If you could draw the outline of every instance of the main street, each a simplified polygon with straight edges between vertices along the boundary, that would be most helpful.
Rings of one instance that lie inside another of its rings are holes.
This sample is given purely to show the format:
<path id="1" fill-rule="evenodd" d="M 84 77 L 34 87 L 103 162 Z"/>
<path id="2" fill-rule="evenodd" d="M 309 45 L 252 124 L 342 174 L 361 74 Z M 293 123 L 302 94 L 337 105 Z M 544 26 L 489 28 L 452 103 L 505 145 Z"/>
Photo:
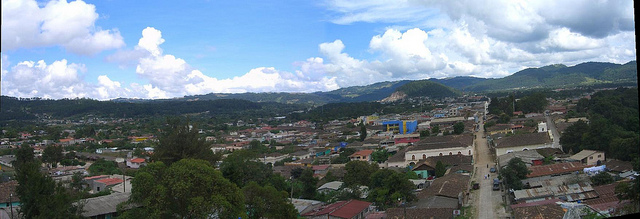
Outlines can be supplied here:
<path id="1" fill-rule="evenodd" d="M 480 184 L 479 190 L 475 191 L 471 201 L 472 201 L 475 212 L 475 218 L 486 219 L 503 218 L 509 216 L 505 211 L 501 204 L 502 202 L 502 196 L 501 191 L 493 191 L 492 188 L 493 178 L 497 178 L 497 173 L 490 173 L 490 168 L 495 166 L 495 158 L 488 146 L 486 138 L 483 138 L 484 134 L 483 120 L 480 117 L 479 130 L 475 133 L 475 173 L 472 180 Z M 485 178 L 489 173 L 490 177 L 486 179 Z"/>

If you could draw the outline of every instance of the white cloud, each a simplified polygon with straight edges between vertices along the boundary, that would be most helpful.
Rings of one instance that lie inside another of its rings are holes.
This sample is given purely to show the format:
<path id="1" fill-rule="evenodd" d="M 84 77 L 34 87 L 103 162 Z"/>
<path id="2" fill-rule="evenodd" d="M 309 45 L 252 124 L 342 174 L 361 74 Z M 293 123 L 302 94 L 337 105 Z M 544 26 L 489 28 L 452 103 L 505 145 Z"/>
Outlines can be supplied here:
<path id="1" fill-rule="evenodd" d="M 124 46 L 124 42 L 118 30 L 102 30 L 94 25 L 98 17 L 94 5 L 88 4 L 80 0 L 69 2 L 65 0 L 54 0 L 47 3 L 41 8 L 35 0 L 2 0 L 2 6 L 3 22 L 1 39 L 2 51 L 24 48 L 46 47 L 59 45 L 71 52 L 83 55 L 93 55 L 105 50 L 114 49 Z"/>
<path id="2" fill-rule="evenodd" d="M 354 60 L 353 63 L 358 63 L 375 72 L 391 73 L 391 78 L 444 77 L 467 75 L 486 77 L 502 77 L 527 67 L 538 67 L 551 64 L 561 63 L 570 65 L 588 61 L 605 61 L 619 63 L 624 63 L 635 59 L 635 47 L 632 0 L 558 1 L 522 1 L 500 0 L 477 1 L 473 0 L 451 1 L 424 0 L 420 1 L 376 1 L 372 2 L 343 0 L 325 1 L 327 9 L 332 12 L 332 21 L 337 24 L 351 24 L 359 22 L 398 23 L 402 26 L 393 26 L 380 35 L 372 37 L 369 50 L 381 53 L 380 60 Z M 396 13 L 400 9 L 406 9 L 408 13 Z M 349 60 L 354 58 L 343 57 L 339 60 Z M 335 59 L 328 58 L 332 65 Z M 379 81 L 390 77 L 380 77 Z"/>

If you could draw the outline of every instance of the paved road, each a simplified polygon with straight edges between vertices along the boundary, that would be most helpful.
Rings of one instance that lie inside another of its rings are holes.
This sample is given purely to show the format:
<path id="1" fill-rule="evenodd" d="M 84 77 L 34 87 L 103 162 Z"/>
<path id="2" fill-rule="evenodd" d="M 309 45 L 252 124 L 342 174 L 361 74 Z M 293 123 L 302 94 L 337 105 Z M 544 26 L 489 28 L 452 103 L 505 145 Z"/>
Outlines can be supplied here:
<path id="1" fill-rule="evenodd" d="M 562 149 L 562 148 L 559 142 L 560 136 L 559 132 L 558 132 L 554 122 L 553 121 L 552 117 L 551 117 L 545 113 L 545 116 L 547 121 L 547 125 L 548 129 L 552 132 L 553 138 L 553 143 L 552 147 Z"/>
<path id="2" fill-rule="evenodd" d="M 487 144 L 486 138 L 483 138 L 484 132 L 483 123 L 481 120 L 479 130 L 476 134 L 475 165 L 476 172 L 472 180 L 480 183 L 480 189 L 474 192 L 474 197 L 472 197 L 473 206 L 475 211 L 474 218 L 487 219 L 491 219 L 509 216 L 505 211 L 501 204 L 502 202 L 502 195 L 501 191 L 493 191 L 492 186 L 493 178 L 497 178 L 497 173 L 490 173 L 489 168 L 495 165 L 495 159 Z M 490 178 L 485 179 L 486 174 L 490 174 Z"/>

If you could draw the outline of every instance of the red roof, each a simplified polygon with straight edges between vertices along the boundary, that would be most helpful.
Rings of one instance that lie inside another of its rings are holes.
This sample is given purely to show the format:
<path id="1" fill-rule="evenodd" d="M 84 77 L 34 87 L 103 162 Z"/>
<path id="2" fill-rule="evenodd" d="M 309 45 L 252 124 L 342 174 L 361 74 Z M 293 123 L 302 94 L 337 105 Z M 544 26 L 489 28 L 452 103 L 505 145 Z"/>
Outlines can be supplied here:
<path id="1" fill-rule="evenodd" d="M 329 168 L 329 165 L 314 165 L 312 168 L 312 170 L 325 170 Z"/>
<path id="2" fill-rule="evenodd" d="M 373 152 L 373 150 L 361 150 L 359 151 L 358 151 L 349 156 L 349 157 L 364 156 L 368 156 L 372 154 Z"/>
<path id="3" fill-rule="evenodd" d="M 83 179 L 88 180 L 89 180 L 101 178 L 108 177 L 108 175 L 100 175 L 96 176 L 86 177 Z"/>
<path id="4" fill-rule="evenodd" d="M 372 203 L 363 201 L 355 200 L 349 200 L 348 203 L 343 206 L 332 213 L 330 215 L 332 216 L 344 218 L 352 218 L 354 217 L 364 210 L 369 207 Z"/>
<path id="5" fill-rule="evenodd" d="M 131 159 L 130 162 L 133 163 L 141 163 L 145 162 L 145 159 L 143 158 L 133 158 L 135 159 Z"/>
<path id="6" fill-rule="evenodd" d="M 344 218 L 352 218 L 357 215 L 365 209 L 369 207 L 373 203 L 362 201 L 352 199 L 348 201 L 341 201 L 328 205 L 322 207 L 318 210 L 309 212 L 300 216 L 316 216 L 327 215 L 335 217 Z"/>
<path id="7" fill-rule="evenodd" d="M 123 182 L 123 180 L 118 178 L 108 178 L 106 179 L 97 180 L 94 182 L 100 182 L 106 184 L 107 186 L 112 185 L 118 184 Z"/>

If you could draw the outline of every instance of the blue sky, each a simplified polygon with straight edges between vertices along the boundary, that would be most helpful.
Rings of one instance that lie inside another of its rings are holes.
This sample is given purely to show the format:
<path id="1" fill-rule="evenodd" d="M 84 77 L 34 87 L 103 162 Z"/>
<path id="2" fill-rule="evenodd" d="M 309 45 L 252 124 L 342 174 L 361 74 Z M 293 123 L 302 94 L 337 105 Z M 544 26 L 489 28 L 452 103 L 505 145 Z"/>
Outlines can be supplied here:
<path id="1" fill-rule="evenodd" d="M 452 77 L 458 76 L 503 77 L 525 68 L 559 63 L 572 65 L 588 61 L 623 63 L 636 59 L 632 1 L 482 1 L 352 1 L 342 0 L 320 1 L 121 1 L 62 1 L 2 0 L 2 95 L 22 97 L 66 98 L 85 97 L 98 99 L 129 98 L 168 98 L 207 93 L 270 92 L 308 92 L 333 90 L 342 87 L 369 84 L 382 81 Z"/>

